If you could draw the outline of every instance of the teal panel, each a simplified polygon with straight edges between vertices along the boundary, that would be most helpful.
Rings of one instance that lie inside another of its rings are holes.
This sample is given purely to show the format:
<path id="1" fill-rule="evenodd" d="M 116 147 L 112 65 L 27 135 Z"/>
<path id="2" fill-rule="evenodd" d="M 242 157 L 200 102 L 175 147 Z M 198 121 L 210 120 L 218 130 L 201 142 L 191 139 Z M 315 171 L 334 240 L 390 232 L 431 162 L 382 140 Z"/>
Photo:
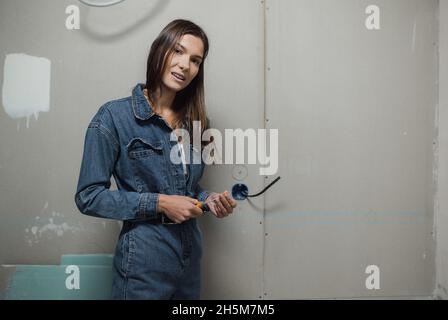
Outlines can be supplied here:
<path id="1" fill-rule="evenodd" d="M 110 299 L 110 295 L 112 283 L 112 270 L 111 266 L 91 266 L 79 265 L 79 289 L 68 289 L 66 286 L 66 281 L 68 277 L 72 276 L 72 272 L 66 273 L 67 266 L 20 265 L 17 264 L 15 273 L 11 276 L 5 296 L 6 300 L 26 300 L 31 299 L 40 300 L 44 299 L 51 300 L 59 299 L 70 300 L 79 300 L 90 299 L 95 300 L 99 299 L 103 300 Z"/>

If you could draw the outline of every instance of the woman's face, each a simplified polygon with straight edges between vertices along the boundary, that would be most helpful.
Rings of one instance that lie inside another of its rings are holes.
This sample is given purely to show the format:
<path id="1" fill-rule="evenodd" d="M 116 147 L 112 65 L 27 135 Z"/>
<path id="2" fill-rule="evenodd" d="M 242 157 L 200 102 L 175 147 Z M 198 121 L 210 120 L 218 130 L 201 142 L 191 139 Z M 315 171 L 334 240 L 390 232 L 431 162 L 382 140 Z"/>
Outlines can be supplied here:
<path id="1" fill-rule="evenodd" d="M 163 84 L 168 90 L 176 92 L 180 91 L 187 87 L 199 72 L 199 68 L 202 62 L 203 58 L 204 45 L 201 39 L 192 35 L 187 34 L 183 36 L 175 46 L 174 53 L 170 56 L 168 58 L 162 79 Z"/>

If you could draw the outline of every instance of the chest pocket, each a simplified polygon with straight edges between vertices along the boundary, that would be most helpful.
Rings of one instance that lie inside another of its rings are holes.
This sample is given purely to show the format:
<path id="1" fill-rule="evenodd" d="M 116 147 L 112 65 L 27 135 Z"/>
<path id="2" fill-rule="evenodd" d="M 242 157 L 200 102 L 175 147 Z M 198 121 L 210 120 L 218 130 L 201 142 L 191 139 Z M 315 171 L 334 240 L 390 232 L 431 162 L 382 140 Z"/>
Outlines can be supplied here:
<path id="1" fill-rule="evenodd" d="M 151 140 L 139 137 L 132 139 L 127 146 L 127 153 L 132 165 L 136 186 L 138 192 L 165 192 L 168 188 L 168 166 L 170 164 L 165 161 L 165 157 L 163 145 L 163 141 L 159 140 Z"/>
<path id="2" fill-rule="evenodd" d="M 130 141 L 127 147 L 129 157 L 132 159 L 136 159 L 154 156 L 163 156 L 163 146 L 162 141 L 151 141 L 141 138 L 135 138 Z"/>

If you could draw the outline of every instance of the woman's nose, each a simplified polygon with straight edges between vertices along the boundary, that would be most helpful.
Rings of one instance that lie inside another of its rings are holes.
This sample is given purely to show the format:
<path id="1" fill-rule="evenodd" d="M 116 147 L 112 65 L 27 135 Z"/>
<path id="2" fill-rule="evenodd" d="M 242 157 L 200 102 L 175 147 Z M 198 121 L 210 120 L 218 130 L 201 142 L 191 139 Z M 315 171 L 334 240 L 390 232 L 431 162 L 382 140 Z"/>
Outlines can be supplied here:
<path id="1" fill-rule="evenodd" d="M 188 58 L 181 58 L 179 61 L 179 67 L 184 70 L 185 69 L 187 69 L 188 71 L 189 66 L 189 62 Z"/>

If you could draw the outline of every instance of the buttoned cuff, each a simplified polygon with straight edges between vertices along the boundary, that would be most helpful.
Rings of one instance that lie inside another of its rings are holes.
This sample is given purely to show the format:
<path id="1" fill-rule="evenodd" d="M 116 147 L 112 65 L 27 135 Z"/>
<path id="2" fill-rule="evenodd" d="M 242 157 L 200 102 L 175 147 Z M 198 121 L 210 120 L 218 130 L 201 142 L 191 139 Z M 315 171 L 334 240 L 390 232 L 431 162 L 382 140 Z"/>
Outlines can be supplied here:
<path id="1" fill-rule="evenodd" d="M 197 199 L 202 202 L 205 202 L 208 197 L 210 194 L 211 193 L 205 190 L 204 190 L 202 191 L 198 194 Z"/>
<path id="2" fill-rule="evenodd" d="M 138 220 L 139 219 L 155 219 L 157 216 L 157 207 L 159 196 L 159 194 L 155 193 L 142 193 L 140 197 L 139 204 Z"/>

